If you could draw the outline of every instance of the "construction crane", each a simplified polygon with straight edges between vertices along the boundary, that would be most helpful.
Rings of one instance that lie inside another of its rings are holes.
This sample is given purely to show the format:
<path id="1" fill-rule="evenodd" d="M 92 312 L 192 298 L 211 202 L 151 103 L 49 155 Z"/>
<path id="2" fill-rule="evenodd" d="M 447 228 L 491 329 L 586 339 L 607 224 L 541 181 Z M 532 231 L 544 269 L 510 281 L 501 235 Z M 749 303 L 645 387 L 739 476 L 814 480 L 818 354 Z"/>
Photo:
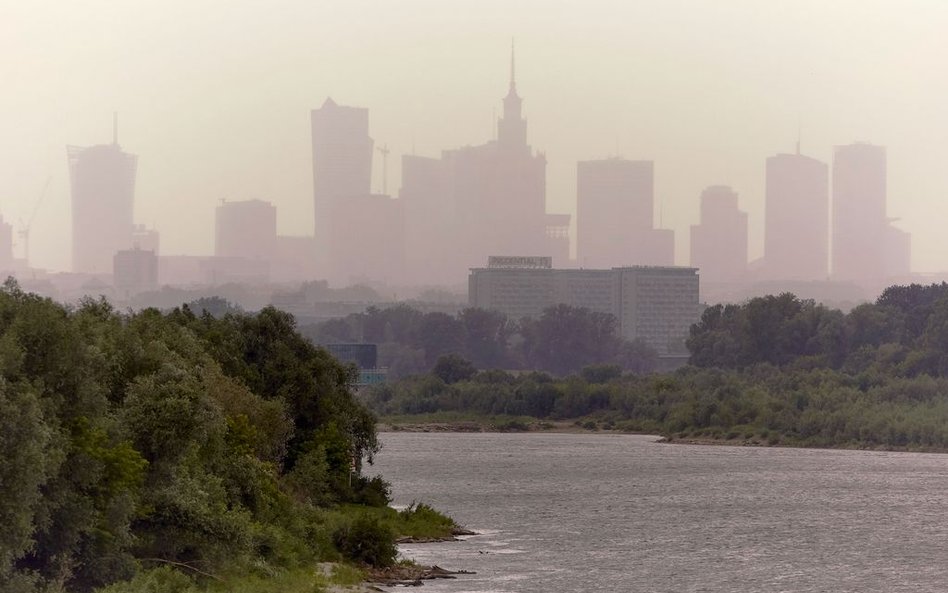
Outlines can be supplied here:
<path id="1" fill-rule="evenodd" d="M 29 268 L 29 239 L 31 226 L 40 207 L 46 195 L 53 176 L 48 177 L 41 193 L 35 203 L 31 214 L 25 225 L 22 218 L 20 218 L 20 229 L 18 232 L 19 237 L 23 240 L 24 246 L 24 263 Z"/>
<path id="2" fill-rule="evenodd" d="M 387 144 L 376 148 L 376 150 L 382 155 L 383 165 L 382 195 L 388 195 L 387 190 L 387 158 L 390 152 L 391 151 L 387 148 Z"/>

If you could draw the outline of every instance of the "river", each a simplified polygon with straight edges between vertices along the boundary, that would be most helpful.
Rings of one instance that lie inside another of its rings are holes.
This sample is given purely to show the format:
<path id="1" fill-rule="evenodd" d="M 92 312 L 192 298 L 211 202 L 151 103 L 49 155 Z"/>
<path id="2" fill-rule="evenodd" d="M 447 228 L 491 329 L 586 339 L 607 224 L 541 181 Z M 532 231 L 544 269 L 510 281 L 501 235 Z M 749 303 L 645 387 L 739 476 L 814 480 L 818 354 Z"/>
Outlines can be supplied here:
<path id="1" fill-rule="evenodd" d="M 941 592 L 948 589 L 948 455 L 856 451 L 676 445 L 660 444 L 650 436 L 607 434 L 382 433 L 383 448 L 369 474 L 378 472 L 391 482 L 395 506 L 423 500 L 481 534 L 458 542 L 402 546 L 402 554 L 425 564 L 477 572 L 451 581 L 426 581 L 426 593 L 507 592 L 574 593 L 596 591 L 631 592 L 886 592 Z"/>

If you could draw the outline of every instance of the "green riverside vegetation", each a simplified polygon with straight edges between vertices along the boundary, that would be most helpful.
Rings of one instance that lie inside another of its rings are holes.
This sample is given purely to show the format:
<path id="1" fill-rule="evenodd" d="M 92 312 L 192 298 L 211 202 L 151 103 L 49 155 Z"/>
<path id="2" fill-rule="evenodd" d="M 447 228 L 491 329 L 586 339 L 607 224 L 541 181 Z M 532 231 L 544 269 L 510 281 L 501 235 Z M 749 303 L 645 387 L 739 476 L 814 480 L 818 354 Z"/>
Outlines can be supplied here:
<path id="1" fill-rule="evenodd" d="M 361 397 L 378 414 L 410 425 L 412 418 L 435 420 L 450 414 L 460 422 L 502 416 L 530 418 L 508 421 L 507 429 L 543 426 L 542 422 L 567 421 L 592 430 L 600 428 L 661 434 L 671 439 L 707 439 L 765 444 L 948 451 L 948 284 L 892 286 L 874 303 L 861 305 L 846 314 L 788 294 L 755 298 L 738 305 L 708 307 L 687 342 L 691 365 L 668 374 L 631 374 L 614 364 L 590 364 L 578 372 L 557 376 L 542 372 L 512 373 L 495 370 L 474 370 L 458 357 L 442 357 L 431 372 L 375 387 Z"/>
<path id="2" fill-rule="evenodd" d="M 379 478 L 364 477 L 361 465 L 378 451 L 374 416 L 351 395 L 357 373 L 299 335 L 290 316 L 269 307 L 256 314 L 196 315 L 186 306 L 165 314 L 153 309 L 121 315 L 103 300 L 86 300 L 73 309 L 23 291 L 9 280 L 0 291 L 0 526 L 0 592 L 44 592 L 317 592 L 330 583 L 354 583 L 364 578 L 360 567 L 387 566 L 395 562 L 396 536 L 445 537 L 455 529 L 454 523 L 423 504 L 398 512 L 388 507 L 388 485 Z M 317 570 L 324 561 L 349 563 L 326 570 Z"/>

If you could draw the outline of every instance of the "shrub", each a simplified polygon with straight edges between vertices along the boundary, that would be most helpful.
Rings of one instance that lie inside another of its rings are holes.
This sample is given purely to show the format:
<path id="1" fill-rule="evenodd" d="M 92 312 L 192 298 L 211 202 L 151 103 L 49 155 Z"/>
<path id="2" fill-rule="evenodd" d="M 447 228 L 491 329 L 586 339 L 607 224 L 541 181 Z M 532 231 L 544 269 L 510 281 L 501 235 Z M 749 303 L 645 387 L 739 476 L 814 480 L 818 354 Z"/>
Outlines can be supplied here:
<path id="1" fill-rule="evenodd" d="M 344 525 L 335 532 L 333 537 L 335 545 L 346 558 L 352 561 L 367 564 L 374 567 L 386 567 L 394 564 L 397 554 L 394 532 L 376 518 L 365 515 L 360 515 L 348 525 Z"/>
<path id="2" fill-rule="evenodd" d="M 162 566 L 157 568 L 141 572 L 130 581 L 117 583 L 103 589 L 101 593 L 191 593 L 197 591 L 192 580 L 185 574 L 168 566 Z"/>
<path id="3" fill-rule="evenodd" d="M 421 533 L 427 533 L 440 532 L 449 536 L 457 526 L 453 519 L 439 512 L 429 505 L 424 503 L 412 502 L 408 507 L 398 513 L 404 535 L 413 535 Z"/>

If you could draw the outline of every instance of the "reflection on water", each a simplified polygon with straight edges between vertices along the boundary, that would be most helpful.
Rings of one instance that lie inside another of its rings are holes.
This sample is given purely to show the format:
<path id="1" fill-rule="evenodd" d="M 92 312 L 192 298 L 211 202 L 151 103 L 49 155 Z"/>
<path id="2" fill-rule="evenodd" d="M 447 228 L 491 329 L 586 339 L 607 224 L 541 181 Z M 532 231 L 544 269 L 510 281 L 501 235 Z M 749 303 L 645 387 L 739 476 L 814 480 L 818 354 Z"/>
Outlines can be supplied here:
<path id="1" fill-rule="evenodd" d="M 657 592 L 941 592 L 948 588 L 948 524 L 943 515 L 948 506 L 948 455 L 672 445 L 655 444 L 654 437 L 618 435 L 385 433 L 375 469 L 392 483 L 395 504 L 426 501 L 482 534 L 459 542 L 403 546 L 402 553 L 423 563 L 474 571 L 478 574 L 424 584 L 428 593 L 640 591 Z"/>

